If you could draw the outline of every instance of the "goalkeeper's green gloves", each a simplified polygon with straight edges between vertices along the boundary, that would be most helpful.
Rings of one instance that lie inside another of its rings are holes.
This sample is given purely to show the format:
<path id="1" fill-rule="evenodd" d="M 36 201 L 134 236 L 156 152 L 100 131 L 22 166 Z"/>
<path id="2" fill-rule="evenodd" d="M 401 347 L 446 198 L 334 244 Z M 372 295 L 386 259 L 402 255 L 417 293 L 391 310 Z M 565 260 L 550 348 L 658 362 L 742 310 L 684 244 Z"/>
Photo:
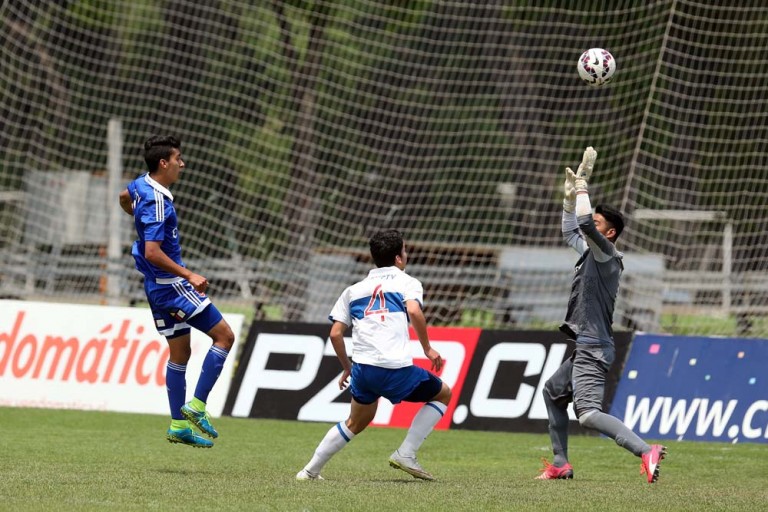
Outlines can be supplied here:
<path id="1" fill-rule="evenodd" d="M 574 185 L 576 192 L 583 191 L 587 191 L 587 183 L 593 171 L 593 167 L 598 153 L 590 146 L 585 149 L 581 163 L 578 168 L 575 178 Z"/>
<path id="2" fill-rule="evenodd" d="M 569 168 L 565 168 L 565 179 L 563 188 L 564 192 L 563 207 L 564 211 L 571 213 L 575 212 L 576 194 L 575 183 L 576 177 L 575 173 Z"/>

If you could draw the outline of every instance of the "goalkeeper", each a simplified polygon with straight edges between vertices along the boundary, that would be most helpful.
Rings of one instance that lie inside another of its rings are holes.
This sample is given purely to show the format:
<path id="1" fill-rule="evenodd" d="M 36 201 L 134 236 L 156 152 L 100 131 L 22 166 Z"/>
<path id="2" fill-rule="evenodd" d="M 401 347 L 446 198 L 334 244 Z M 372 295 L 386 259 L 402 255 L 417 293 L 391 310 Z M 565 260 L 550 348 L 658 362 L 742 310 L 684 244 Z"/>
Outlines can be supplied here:
<path id="1" fill-rule="evenodd" d="M 658 479 L 660 461 L 666 455 L 666 448 L 659 445 L 648 445 L 618 419 L 601 411 L 606 375 L 615 357 L 612 329 L 614 306 L 623 269 L 622 254 L 613 245 L 625 226 L 621 213 L 608 205 L 598 205 L 593 212 L 588 193 L 588 183 L 597 154 L 593 147 L 587 147 L 577 173 L 566 167 L 562 222 L 562 233 L 567 244 L 579 253 L 580 257 L 576 265 L 565 321 L 559 329 L 575 341 L 576 349 L 545 384 L 543 392 L 549 419 L 549 431 L 554 457 L 552 465 L 545 460 L 539 479 L 573 479 L 573 469 L 568 460 L 568 403 L 573 402 L 580 425 L 597 431 L 615 440 L 617 444 L 641 458 L 641 469 L 647 476 L 647 482 L 652 483 Z"/>

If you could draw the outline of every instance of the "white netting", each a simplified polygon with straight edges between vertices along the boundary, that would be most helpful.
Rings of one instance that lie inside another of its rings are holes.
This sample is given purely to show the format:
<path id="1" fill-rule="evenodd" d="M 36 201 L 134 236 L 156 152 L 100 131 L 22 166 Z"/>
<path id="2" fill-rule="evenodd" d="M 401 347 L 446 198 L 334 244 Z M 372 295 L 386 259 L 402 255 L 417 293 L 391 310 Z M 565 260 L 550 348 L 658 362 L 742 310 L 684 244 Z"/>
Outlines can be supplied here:
<path id="1" fill-rule="evenodd" d="M 259 307 L 273 318 L 324 320 L 338 292 L 368 269 L 366 238 L 379 227 L 403 229 L 411 247 L 410 272 L 424 281 L 429 318 L 435 323 L 540 326 L 558 321 L 564 312 L 574 257 L 562 245 L 559 230 L 562 170 L 578 163 L 583 147 L 593 145 L 600 152 L 591 189 L 594 201 L 619 205 L 630 221 L 622 239 L 627 269 L 616 321 L 625 326 L 706 333 L 768 335 L 766 283 L 768 177 L 765 152 L 768 85 L 768 12 L 762 2 L 539 2 L 533 7 L 487 2 L 432 1 L 387 3 L 370 0 L 256 3 L 243 0 L 32 1 L 6 0 L 0 8 L 0 291 L 7 296 L 83 301 L 118 296 L 125 301 L 142 298 L 127 248 L 133 237 L 129 218 L 120 220 L 123 257 L 109 257 L 109 213 L 114 195 L 109 189 L 107 127 L 111 118 L 122 121 L 124 182 L 143 171 L 140 143 L 153 132 L 173 132 L 182 139 L 187 168 L 175 190 L 187 264 L 210 278 L 215 300 Z M 606 47 L 619 63 L 612 85 L 589 88 L 577 77 L 576 61 L 584 49 Z"/>

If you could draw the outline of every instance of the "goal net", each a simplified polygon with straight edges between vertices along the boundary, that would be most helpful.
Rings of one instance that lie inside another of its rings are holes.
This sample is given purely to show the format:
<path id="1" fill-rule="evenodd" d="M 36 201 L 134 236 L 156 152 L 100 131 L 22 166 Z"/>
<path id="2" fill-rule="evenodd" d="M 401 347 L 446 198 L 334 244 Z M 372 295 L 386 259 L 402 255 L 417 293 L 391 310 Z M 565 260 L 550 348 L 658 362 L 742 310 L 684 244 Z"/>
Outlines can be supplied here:
<path id="1" fill-rule="evenodd" d="M 768 179 L 766 152 L 768 108 L 768 12 L 759 1 L 555 2 L 373 1 L 252 2 L 243 0 L 32 1 L 7 0 L 0 4 L 0 292 L 4 297 L 125 303 L 142 300 L 140 282 L 128 252 L 134 235 L 130 217 L 114 218 L 118 188 L 144 171 L 140 148 L 147 135 L 170 132 L 180 137 L 187 166 L 174 190 L 186 264 L 210 279 L 213 299 L 286 320 L 324 321 L 338 293 L 370 269 L 366 239 L 379 228 L 403 230 L 411 253 L 408 272 L 424 282 L 426 313 L 434 324 L 535 327 L 552 326 L 563 317 L 576 255 L 563 246 L 560 230 L 563 168 L 578 165 L 584 146 L 594 146 L 599 154 L 590 189 L 592 200 L 617 205 L 627 214 L 628 226 L 620 241 L 626 268 L 615 319 L 626 328 L 711 334 L 768 335 L 766 278 Z M 589 47 L 608 48 L 619 64 L 613 83 L 600 89 L 583 84 L 576 73 L 576 59 Z"/>

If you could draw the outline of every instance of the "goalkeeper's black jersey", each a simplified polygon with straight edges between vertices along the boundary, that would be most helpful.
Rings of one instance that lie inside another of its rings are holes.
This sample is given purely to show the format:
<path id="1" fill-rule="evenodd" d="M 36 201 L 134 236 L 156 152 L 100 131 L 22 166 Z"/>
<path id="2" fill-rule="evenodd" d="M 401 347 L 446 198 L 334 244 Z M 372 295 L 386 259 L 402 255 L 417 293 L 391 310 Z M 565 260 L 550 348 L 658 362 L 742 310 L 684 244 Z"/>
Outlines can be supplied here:
<path id="1" fill-rule="evenodd" d="M 582 254 L 576 265 L 565 321 L 559 329 L 574 339 L 581 337 L 593 342 L 613 343 L 613 332 L 612 327 L 615 302 L 618 294 L 620 278 L 623 270 L 622 254 L 615 249 L 614 245 L 598 232 L 591 215 L 578 217 L 580 232 L 598 247 L 603 254 L 608 257 L 606 261 L 597 261 L 592 250 L 587 248 Z"/>

